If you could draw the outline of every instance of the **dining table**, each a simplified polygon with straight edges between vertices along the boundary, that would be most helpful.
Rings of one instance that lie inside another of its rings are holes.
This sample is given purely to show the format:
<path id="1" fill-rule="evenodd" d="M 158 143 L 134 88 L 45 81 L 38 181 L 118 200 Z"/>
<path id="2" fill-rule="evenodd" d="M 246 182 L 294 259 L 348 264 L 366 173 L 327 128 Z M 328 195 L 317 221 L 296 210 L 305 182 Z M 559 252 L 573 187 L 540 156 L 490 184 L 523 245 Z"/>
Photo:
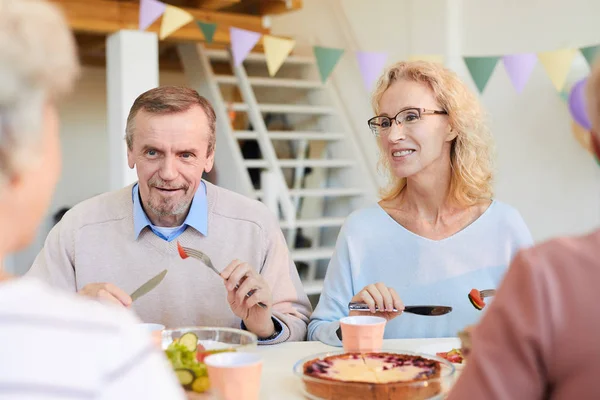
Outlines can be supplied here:
<path id="1" fill-rule="evenodd" d="M 300 378 L 294 374 L 294 367 L 298 361 L 310 356 L 316 356 L 321 353 L 343 351 L 341 347 L 330 346 L 316 341 L 306 341 L 304 342 L 288 342 L 275 345 L 266 345 L 258 346 L 251 351 L 260 354 L 263 359 L 263 364 L 261 378 L 260 400 L 304 400 L 309 398 L 304 395 L 302 390 L 303 386 Z M 382 350 L 403 351 L 414 353 L 432 354 L 428 350 L 441 349 L 438 351 L 446 351 L 460 347 L 459 338 L 449 338 L 392 339 L 384 340 Z M 202 394 L 188 394 L 189 400 L 217 400 L 216 396 L 210 392 Z M 452 383 L 458 376 L 461 369 L 457 369 L 453 375 Z"/>

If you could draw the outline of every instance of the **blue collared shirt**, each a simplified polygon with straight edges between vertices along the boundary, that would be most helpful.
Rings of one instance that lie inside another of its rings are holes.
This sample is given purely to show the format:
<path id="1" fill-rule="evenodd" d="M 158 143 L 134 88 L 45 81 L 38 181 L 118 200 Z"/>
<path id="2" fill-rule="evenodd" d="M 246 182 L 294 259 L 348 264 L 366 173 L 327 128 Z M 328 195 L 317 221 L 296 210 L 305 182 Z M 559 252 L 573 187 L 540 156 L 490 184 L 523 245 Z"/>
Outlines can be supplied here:
<path id="1" fill-rule="evenodd" d="M 201 181 L 201 185 L 197 189 L 187 216 L 182 225 L 172 232 L 167 233 L 159 227 L 154 226 L 149 219 L 142 207 L 139 194 L 139 188 L 137 183 L 132 187 L 134 228 L 135 238 L 137 239 L 144 228 L 148 226 L 154 234 L 169 242 L 179 237 L 188 226 L 193 228 L 205 236 L 208 234 L 208 212 L 206 192 L 206 188 L 205 183 Z"/>
<path id="2" fill-rule="evenodd" d="M 163 230 L 159 227 L 154 226 L 149 219 L 142 207 L 139 194 L 139 188 L 137 183 L 132 187 L 134 230 L 136 240 L 144 228 L 148 226 L 157 236 L 169 242 L 175 239 L 182 234 L 188 226 L 192 227 L 205 236 L 207 236 L 208 230 L 208 209 L 205 183 L 202 181 L 200 186 L 196 192 L 187 216 L 182 225 L 174 230 L 171 229 Z M 282 327 L 282 322 L 277 318 L 273 316 L 274 321 L 277 333 L 273 338 L 258 340 L 263 344 L 268 344 L 277 341 L 283 332 Z M 242 321 L 241 328 L 247 330 Z"/>

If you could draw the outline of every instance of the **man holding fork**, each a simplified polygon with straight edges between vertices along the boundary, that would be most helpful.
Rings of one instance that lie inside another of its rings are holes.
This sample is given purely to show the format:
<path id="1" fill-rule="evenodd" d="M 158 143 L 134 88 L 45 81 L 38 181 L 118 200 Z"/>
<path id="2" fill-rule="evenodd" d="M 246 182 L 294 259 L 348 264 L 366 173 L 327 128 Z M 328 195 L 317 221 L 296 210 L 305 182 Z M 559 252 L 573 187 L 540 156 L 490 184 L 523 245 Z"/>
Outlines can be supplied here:
<path id="1" fill-rule="evenodd" d="M 169 327 L 194 326 L 198 325 L 243 328 L 255 333 L 263 344 L 304 340 L 311 308 L 275 216 L 261 203 L 203 181 L 201 175 L 212 170 L 215 153 L 215 113 L 209 102 L 192 89 L 166 86 L 153 89 L 139 96 L 133 104 L 127 122 L 126 137 L 129 167 L 136 168 L 138 182 L 130 186 L 86 200 L 70 210 L 52 230 L 28 274 L 42 279 L 56 286 L 88 296 L 131 308 L 146 322 L 157 322 Z M 209 256 L 219 275 L 197 260 L 183 260 L 178 254 L 177 243 L 187 248 L 196 249 Z M 140 285 L 156 276 L 153 285 L 145 286 L 132 297 Z"/>

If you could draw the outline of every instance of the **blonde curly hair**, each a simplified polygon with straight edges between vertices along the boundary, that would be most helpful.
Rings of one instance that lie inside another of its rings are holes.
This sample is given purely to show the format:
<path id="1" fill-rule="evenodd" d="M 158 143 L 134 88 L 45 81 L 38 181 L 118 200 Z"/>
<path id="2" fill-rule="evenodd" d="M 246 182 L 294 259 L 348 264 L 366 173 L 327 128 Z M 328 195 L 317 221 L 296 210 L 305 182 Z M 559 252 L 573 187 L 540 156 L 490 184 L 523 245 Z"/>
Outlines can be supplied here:
<path id="1" fill-rule="evenodd" d="M 398 62 L 387 69 L 378 81 L 372 97 L 372 106 L 376 116 L 380 112 L 379 103 L 385 91 L 395 82 L 401 79 L 417 82 L 427 85 L 433 92 L 437 103 L 448 113 L 449 125 L 458 133 L 451 146 L 451 160 L 452 176 L 450 190 L 450 196 L 458 205 L 469 206 L 485 200 L 489 200 L 493 197 L 492 178 L 492 138 L 485 121 L 485 114 L 475 94 L 451 71 L 440 64 L 422 61 Z M 387 187 L 381 189 L 380 193 L 384 201 L 396 198 L 406 186 L 406 178 L 395 178 L 388 159 L 382 151 L 380 155 L 379 166 L 386 174 L 390 183 Z M 381 150 L 381 140 L 377 141 Z"/>

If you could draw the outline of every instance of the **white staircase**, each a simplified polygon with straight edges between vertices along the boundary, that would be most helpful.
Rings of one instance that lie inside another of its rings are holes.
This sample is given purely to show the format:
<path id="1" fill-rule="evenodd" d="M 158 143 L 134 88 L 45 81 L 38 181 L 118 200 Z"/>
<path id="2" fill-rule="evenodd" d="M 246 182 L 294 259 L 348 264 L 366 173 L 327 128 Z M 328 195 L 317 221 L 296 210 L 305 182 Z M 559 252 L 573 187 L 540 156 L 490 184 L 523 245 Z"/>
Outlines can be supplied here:
<path id="1" fill-rule="evenodd" d="M 275 77 L 269 77 L 264 54 L 251 53 L 241 67 L 234 67 L 228 50 L 206 50 L 201 44 L 184 44 L 179 46 L 179 52 L 189 84 L 210 100 L 217 114 L 217 140 L 216 167 L 218 184 L 265 202 L 279 217 L 293 258 L 299 268 L 306 292 L 310 294 L 319 294 L 322 286 L 322 274 L 333 252 L 337 235 L 347 215 L 355 209 L 376 199 L 376 183 L 342 110 L 339 98 L 329 85 L 323 85 L 318 78 L 317 66 L 313 57 L 290 56 Z M 262 158 L 244 158 L 242 145 L 257 140 Z M 280 126 L 270 131 L 265 121 L 269 118 L 287 122 L 284 131 Z M 302 230 L 302 238 L 310 239 L 311 244 L 298 240 L 298 228 Z M 366 124 L 363 129 L 359 129 L 360 133 L 369 134 Z M 260 175 L 249 173 L 253 169 L 261 169 Z M 232 111 L 236 117 L 235 122 L 229 122 Z M 240 121 L 247 121 L 246 126 L 239 127 Z M 307 176 L 306 168 L 312 168 Z"/>

